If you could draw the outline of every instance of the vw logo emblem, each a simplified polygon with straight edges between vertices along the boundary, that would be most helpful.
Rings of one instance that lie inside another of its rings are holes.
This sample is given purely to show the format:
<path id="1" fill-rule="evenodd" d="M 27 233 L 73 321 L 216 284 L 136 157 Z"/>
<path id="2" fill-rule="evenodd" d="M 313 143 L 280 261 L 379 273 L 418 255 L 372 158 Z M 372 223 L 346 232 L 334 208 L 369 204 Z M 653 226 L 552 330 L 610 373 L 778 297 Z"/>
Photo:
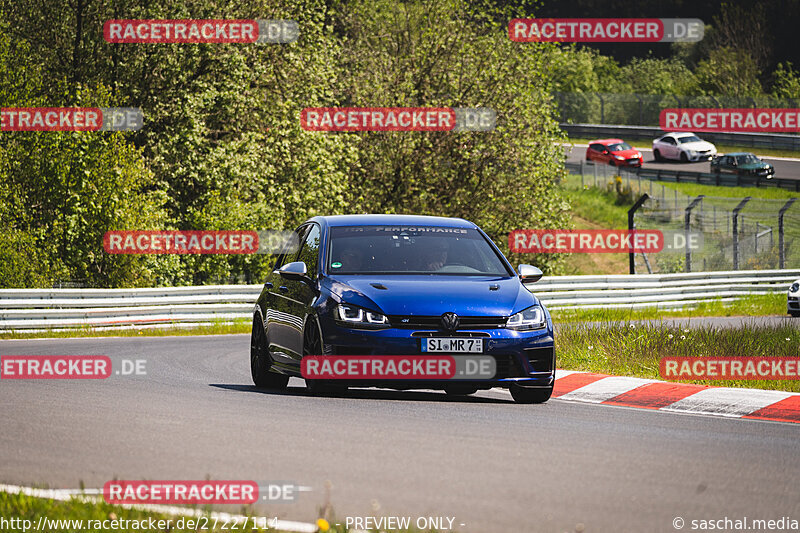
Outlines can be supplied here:
<path id="1" fill-rule="evenodd" d="M 445 330 L 453 332 L 457 330 L 459 326 L 460 322 L 458 315 L 452 312 L 447 312 L 442 315 L 441 320 L 443 326 Z"/>

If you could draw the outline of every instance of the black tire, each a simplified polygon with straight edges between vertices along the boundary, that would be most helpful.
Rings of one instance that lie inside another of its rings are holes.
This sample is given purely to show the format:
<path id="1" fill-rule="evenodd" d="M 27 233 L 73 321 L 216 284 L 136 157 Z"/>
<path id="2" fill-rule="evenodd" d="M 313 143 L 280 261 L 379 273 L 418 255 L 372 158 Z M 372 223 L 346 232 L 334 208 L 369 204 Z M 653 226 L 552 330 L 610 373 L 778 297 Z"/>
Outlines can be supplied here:
<path id="1" fill-rule="evenodd" d="M 515 385 L 511 385 L 510 392 L 515 402 L 522 404 L 532 404 L 543 403 L 549 400 L 553 391 L 553 387 L 541 388 L 526 388 Z"/>
<path id="2" fill-rule="evenodd" d="M 663 157 L 661 155 L 659 150 L 657 149 L 656 148 L 653 152 L 654 157 L 655 161 L 659 162 L 663 161 Z"/>
<path id="3" fill-rule="evenodd" d="M 688 161 L 688 157 L 685 152 L 681 152 L 680 157 L 680 161 L 683 163 L 687 163 Z"/>
<path id="4" fill-rule="evenodd" d="M 254 318 L 251 334 L 251 353 L 250 357 L 251 369 L 251 376 L 254 384 L 259 388 L 279 390 L 285 389 L 288 383 L 289 376 L 275 373 L 270 371 L 272 365 L 272 361 L 268 349 L 268 345 L 266 335 L 260 318 Z"/>
<path id="5" fill-rule="evenodd" d="M 305 325 L 303 335 L 303 357 L 310 355 L 319 355 L 323 354 L 323 347 L 318 328 L 317 322 L 313 319 L 309 319 Z M 304 379 L 308 392 L 314 395 L 327 395 L 341 393 L 347 390 L 347 386 L 342 386 L 331 380 L 320 380 Z"/>

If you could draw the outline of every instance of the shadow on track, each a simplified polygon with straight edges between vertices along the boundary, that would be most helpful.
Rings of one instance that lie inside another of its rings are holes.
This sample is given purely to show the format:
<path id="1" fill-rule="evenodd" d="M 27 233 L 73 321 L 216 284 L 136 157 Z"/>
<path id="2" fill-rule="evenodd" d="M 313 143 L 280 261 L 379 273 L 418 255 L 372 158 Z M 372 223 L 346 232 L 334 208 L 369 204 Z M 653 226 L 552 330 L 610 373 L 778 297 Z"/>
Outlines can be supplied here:
<path id="1" fill-rule="evenodd" d="M 334 392 L 322 394 L 312 394 L 303 386 L 290 386 L 283 390 L 276 390 L 260 389 L 253 385 L 233 384 L 212 384 L 208 386 L 220 389 L 237 392 L 282 396 L 292 396 L 318 398 L 331 398 L 377 400 L 398 400 L 420 402 L 460 403 L 496 403 L 501 404 L 514 403 L 511 397 L 507 400 L 469 395 L 448 395 L 442 391 L 426 391 L 414 390 L 400 391 L 389 389 L 351 388 L 343 392 Z"/>

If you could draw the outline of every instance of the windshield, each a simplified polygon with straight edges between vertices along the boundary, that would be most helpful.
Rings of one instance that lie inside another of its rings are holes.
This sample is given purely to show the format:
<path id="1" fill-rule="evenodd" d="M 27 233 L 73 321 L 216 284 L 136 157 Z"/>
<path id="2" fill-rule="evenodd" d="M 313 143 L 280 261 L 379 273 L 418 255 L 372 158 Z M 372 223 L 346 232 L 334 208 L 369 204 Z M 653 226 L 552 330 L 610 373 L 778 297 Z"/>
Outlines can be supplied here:
<path id="1" fill-rule="evenodd" d="M 751 154 L 737 156 L 737 165 L 750 164 L 756 164 L 761 162 L 757 157 Z"/>
<path id="2" fill-rule="evenodd" d="M 620 151 L 629 150 L 633 148 L 628 144 L 629 143 L 623 142 L 621 143 L 617 143 L 609 144 L 607 147 L 608 150 L 613 152 Z"/>
<path id="3" fill-rule="evenodd" d="M 693 135 L 691 136 L 686 136 L 678 138 L 678 141 L 682 144 L 694 142 L 699 142 L 702 140 L 698 137 Z"/>
<path id="4" fill-rule="evenodd" d="M 427 226 L 346 226 L 332 228 L 330 234 L 330 247 L 328 267 L 328 273 L 357 274 L 435 274 L 513 276 L 484 237 L 476 229 Z"/>

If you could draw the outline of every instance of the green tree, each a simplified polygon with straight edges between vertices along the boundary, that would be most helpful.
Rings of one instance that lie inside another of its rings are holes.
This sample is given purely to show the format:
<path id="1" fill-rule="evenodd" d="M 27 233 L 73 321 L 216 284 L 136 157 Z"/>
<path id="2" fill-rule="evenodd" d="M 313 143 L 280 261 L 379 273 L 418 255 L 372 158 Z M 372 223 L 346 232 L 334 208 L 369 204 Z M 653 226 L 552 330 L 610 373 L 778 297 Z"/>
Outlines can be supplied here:
<path id="1" fill-rule="evenodd" d="M 558 179 L 564 175 L 563 151 L 556 141 L 561 137 L 553 112 L 545 53 L 550 45 L 514 43 L 508 39 L 503 15 L 473 8 L 459 0 L 408 3 L 353 1 L 343 7 L 341 27 L 346 29 L 341 56 L 343 87 L 335 101 L 358 106 L 414 106 L 489 107 L 497 110 L 497 128 L 492 132 L 431 133 L 383 132 L 332 135 L 358 139 L 359 166 L 353 169 L 353 186 L 349 199 L 358 211 L 426 214 L 462 217 L 478 223 L 503 249 L 508 250 L 507 234 L 515 228 L 566 228 L 568 205 L 553 188 Z M 558 257 L 546 256 L 533 259 L 547 271 L 556 273 L 561 265 Z"/>
<path id="2" fill-rule="evenodd" d="M 705 94 L 741 97 L 752 97 L 759 96 L 763 93 L 759 78 L 760 72 L 753 57 L 747 52 L 741 49 L 723 47 L 711 51 L 708 58 L 700 61 L 695 72 L 700 87 Z"/>

